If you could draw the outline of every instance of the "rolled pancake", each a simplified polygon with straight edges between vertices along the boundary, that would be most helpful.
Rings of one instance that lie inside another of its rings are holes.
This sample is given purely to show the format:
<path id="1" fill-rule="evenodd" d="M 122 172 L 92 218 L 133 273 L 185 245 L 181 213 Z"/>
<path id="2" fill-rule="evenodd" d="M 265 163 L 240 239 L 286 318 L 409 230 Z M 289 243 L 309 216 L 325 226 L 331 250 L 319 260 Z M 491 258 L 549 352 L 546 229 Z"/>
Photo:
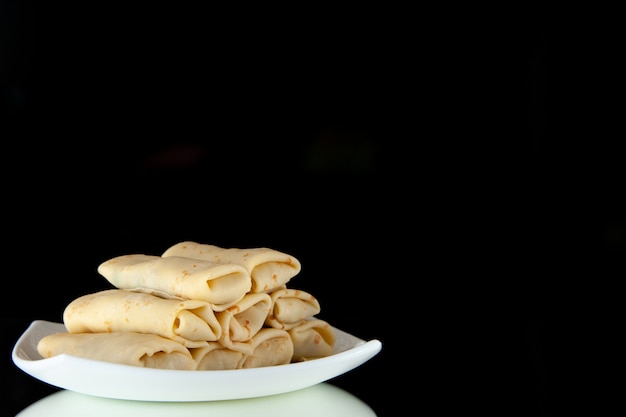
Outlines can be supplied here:
<path id="1" fill-rule="evenodd" d="M 301 324 L 293 328 L 288 331 L 294 346 L 294 352 L 292 362 L 296 362 L 328 356 L 332 354 L 336 336 L 330 324 L 325 321 L 316 318 L 312 318 L 305 321 Z"/>
<path id="2" fill-rule="evenodd" d="M 240 369 L 247 356 L 244 352 L 231 349 L 218 342 L 209 342 L 207 347 L 193 348 L 189 349 L 191 354 L 195 361 L 197 370 L 225 370 Z"/>
<path id="3" fill-rule="evenodd" d="M 202 244 L 190 241 L 184 241 L 169 247 L 162 255 L 163 257 L 178 256 L 204 260 L 218 263 L 243 265 L 251 276 L 252 282 L 251 292 L 257 293 L 262 292 L 269 292 L 285 284 L 301 271 L 301 265 L 298 259 L 285 253 L 269 248 L 253 248 L 249 249 L 229 248 L 223 248 L 208 244 Z"/>
<path id="4" fill-rule="evenodd" d="M 203 260 L 174 256 L 165 258 L 158 256 L 135 254 L 117 256 L 102 263 L 98 267 L 98 272 L 117 288 L 133 290 L 151 293 L 168 298 L 191 299 L 203 300 L 214 305 L 214 309 L 220 309 L 220 306 L 231 305 L 241 299 L 251 288 L 251 278 L 248 272 L 243 266 L 236 264 L 221 264 Z"/>
<path id="5" fill-rule="evenodd" d="M 200 300 L 185 300 L 167 299 L 146 293 L 120 289 L 111 289 L 81 296 L 69 303 L 64 310 L 63 319 L 66 329 L 71 333 L 100 333 L 125 331 L 156 334 L 176 341 L 188 347 L 206 346 L 209 341 L 217 341 L 221 335 L 221 328 L 210 303 Z"/>
<path id="6" fill-rule="evenodd" d="M 195 370 L 196 364 L 187 348 L 178 342 L 158 335 L 130 332 L 96 333 L 78 333 L 60 332 L 45 336 L 38 342 L 37 349 L 42 358 L 49 358 L 61 354 L 66 354 L 91 359 L 133 366 L 163 369 L 186 370 Z"/>
<path id="7" fill-rule="evenodd" d="M 260 367 L 281 365 L 290 363 L 293 356 L 294 350 L 293 343 L 287 331 L 279 329 L 264 327 L 252 337 L 252 342 L 253 352 L 247 356 L 241 367 L 244 368 L 256 368 Z"/>
<path id="8" fill-rule="evenodd" d="M 215 313 L 222 330 L 222 332 L 219 342 L 223 345 L 229 348 L 250 353 L 250 344 L 246 343 L 262 328 L 270 310 L 271 303 L 271 299 L 269 295 L 265 293 L 248 293 L 239 302 L 223 311 Z"/>
<path id="9" fill-rule="evenodd" d="M 302 323 L 304 320 L 316 315 L 321 311 L 320 305 L 317 299 L 308 292 L 296 289 L 281 288 L 269 293 L 272 301 L 272 307 L 265 322 L 265 326 L 288 330 Z"/>

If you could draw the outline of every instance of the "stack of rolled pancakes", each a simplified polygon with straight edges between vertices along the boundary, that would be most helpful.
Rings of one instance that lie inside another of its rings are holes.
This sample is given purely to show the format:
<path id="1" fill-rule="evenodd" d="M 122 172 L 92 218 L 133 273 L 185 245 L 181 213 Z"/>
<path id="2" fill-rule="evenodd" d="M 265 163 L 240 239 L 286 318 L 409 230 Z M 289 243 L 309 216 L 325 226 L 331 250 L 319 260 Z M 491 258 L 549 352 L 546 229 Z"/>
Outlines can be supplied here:
<path id="1" fill-rule="evenodd" d="M 287 287 L 287 283 L 301 271 L 301 263 L 292 256 L 270 248 L 237 249 L 185 241 L 171 246 L 161 256 L 136 254 L 118 256 L 100 264 L 98 270 L 115 288 L 80 296 L 65 307 L 63 321 L 67 331 L 48 335 L 41 339 L 37 347 L 39 353 L 45 358 L 64 353 L 86 358 L 142 367 L 185 370 L 227 370 L 279 365 L 319 358 L 332 354 L 336 337 L 329 323 L 316 317 L 320 310 L 319 301 L 308 292 Z"/>

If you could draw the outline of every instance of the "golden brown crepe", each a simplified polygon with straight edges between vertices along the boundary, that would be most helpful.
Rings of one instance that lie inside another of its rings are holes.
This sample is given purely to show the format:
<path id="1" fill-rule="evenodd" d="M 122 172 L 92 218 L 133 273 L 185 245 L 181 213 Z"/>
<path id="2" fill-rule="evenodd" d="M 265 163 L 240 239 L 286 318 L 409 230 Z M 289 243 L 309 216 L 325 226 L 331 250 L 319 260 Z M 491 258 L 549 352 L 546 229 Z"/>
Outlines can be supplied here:
<path id="1" fill-rule="evenodd" d="M 283 287 L 270 293 L 272 301 L 272 307 L 265 322 L 265 326 L 288 330 L 302 323 L 304 320 L 316 315 L 320 312 L 320 305 L 317 299 L 309 293 L 305 291 Z"/>
<path id="2" fill-rule="evenodd" d="M 223 345 L 229 348 L 250 353 L 251 347 L 248 341 L 262 328 L 270 310 L 271 303 L 271 299 L 269 295 L 264 293 L 247 293 L 241 301 L 223 311 L 215 313 L 222 330 L 222 332 L 219 342 Z"/>
<path id="3" fill-rule="evenodd" d="M 188 347 L 206 346 L 209 341 L 217 341 L 221 336 L 221 328 L 210 303 L 200 300 L 185 300 L 167 299 L 146 293 L 120 289 L 110 289 L 78 297 L 66 306 L 63 316 L 64 325 L 70 333 L 97 333 L 126 331 L 156 334 L 176 341 Z"/>
<path id="4" fill-rule="evenodd" d="M 229 248 L 222 248 L 214 245 L 197 243 L 192 241 L 185 241 L 176 244 L 167 249 L 161 256 L 165 257 L 176 256 L 200 259 L 217 263 L 236 264 L 244 266 L 251 276 L 252 280 L 251 292 L 257 293 L 262 292 L 269 292 L 285 284 L 301 271 L 301 265 L 298 259 L 292 256 L 270 248 L 253 248 L 249 249 Z"/>
<path id="5" fill-rule="evenodd" d="M 240 369 L 247 356 L 244 352 L 231 349 L 218 342 L 209 342 L 207 346 L 203 347 L 189 349 L 196 364 L 196 370 L 225 370 Z M 252 351 L 252 347 L 250 343 L 250 352 Z"/>
<path id="6" fill-rule="evenodd" d="M 175 256 L 165 257 L 137 254 L 117 256 L 102 263 L 98 266 L 98 272 L 117 288 L 133 290 L 151 293 L 166 298 L 193 299 L 206 301 L 213 305 L 214 310 L 220 310 L 242 299 L 245 294 L 251 290 L 251 278 L 248 272 L 243 266 L 236 264 L 222 264 L 209 261 Z"/>
<path id="7" fill-rule="evenodd" d="M 122 255 L 100 263 L 97 271 L 116 288 L 85 295 L 74 300 L 64 309 L 63 320 L 67 331 L 43 337 L 36 348 L 43 357 L 51 357 L 63 353 L 98 360 L 129 365 L 166 369 L 203 370 L 225 370 L 273 366 L 323 357 L 333 354 L 335 335 L 329 323 L 315 317 L 320 311 L 319 301 L 307 291 L 287 288 L 287 284 L 301 269 L 300 262 L 292 256 L 266 247 L 246 249 L 226 248 L 186 241 L 169 247 L 161 256 L 138 254 Z"/>
<path id="8" fill-rule="evenodd" d="M 84 358 L 142 367 L 162 369 L 189 370 L 195 370 L 196 364 L 187 348 L 176 341 L 153 334 L 130 332 L 96 333 L 78 333 L 60 332 L 45 336 L 38 342 L 37 349 L 42 358 L 49 358 L 61 354 L 67 354 Z"/>
<path id="9" fill-rule="evenodd" d="M 295 362 L 324 357 L 332 354 L 335 341 L 335 334 L 330 324 L 323 320 L 312 318 L 293 328 L 288 331 L 294 346 L 294 352 L 292 362 Z"/>
<path id="10" fill-rule="evenodd" d="M 253 349 L 251 354 L 246 357 L 241 367 L 244 368 L 253 368 L 289 364 L 293 356 L 294 350 L 293 343 L 287 331 L 273 328 L 263 328 L 255 334 L 252 339 L 252 345 Z"/>

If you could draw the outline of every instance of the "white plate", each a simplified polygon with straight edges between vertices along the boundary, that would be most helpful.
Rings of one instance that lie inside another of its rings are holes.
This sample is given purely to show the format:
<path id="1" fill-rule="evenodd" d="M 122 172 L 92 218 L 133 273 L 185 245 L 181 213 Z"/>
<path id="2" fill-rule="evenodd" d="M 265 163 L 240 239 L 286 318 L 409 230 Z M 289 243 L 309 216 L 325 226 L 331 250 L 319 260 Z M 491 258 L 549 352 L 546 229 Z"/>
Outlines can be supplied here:
<path id="1" fill-rule="evenodd" d="M 37 344 L 42 337 L 56 332 L 67 331 L 62 323 L 37 320 L 32 322 L 16 343 L 11 354 L 15 365 L 28 374 L 44 382 L 65 389 L 94 396 L 119 399 L 147 401 L 174 402 L 209 401 L 250 398 L 284 393 L 308 387 L 340 375 L 359 366 L 377 354 L 382 349 L 382 343 L 376 339 L 365 341 L 336 328 L 336 341 L 333 355 L 323 358 L 284 365 L 236 370 L 187 371 L 179 370 L 163 370 L 125 365 L 88 359 L 64 354 L 44 359 L 37 351 Z"/>

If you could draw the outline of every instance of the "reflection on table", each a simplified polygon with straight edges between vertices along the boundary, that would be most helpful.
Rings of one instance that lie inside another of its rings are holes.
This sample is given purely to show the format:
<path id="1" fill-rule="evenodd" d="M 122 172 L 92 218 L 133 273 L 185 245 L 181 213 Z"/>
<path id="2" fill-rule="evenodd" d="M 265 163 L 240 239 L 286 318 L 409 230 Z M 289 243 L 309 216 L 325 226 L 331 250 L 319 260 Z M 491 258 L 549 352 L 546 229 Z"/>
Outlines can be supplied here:
<path id="1" fill-rule="evenodd" d="M 303 389 L 283 394 L 239 400 L 197 402 L 155 402 L 122 400 L 97 397 L 64 390 L 52 394 L 32 404 L 20 412 L 16 417 L 39 417 L 43 415 L 50 417 L 83 417 L 87 413 L 92 417 L 128 416 L 137 417 L 146 416 L 155 417 L 162 416 L 191 417 L 215 415 L 222 417 L 249 415 L 275 417 L 290 416 L 357 417 L 376 417 L 374 411 L 365 403 L 350 393 L 328 383 L 322 383 Z"/>

